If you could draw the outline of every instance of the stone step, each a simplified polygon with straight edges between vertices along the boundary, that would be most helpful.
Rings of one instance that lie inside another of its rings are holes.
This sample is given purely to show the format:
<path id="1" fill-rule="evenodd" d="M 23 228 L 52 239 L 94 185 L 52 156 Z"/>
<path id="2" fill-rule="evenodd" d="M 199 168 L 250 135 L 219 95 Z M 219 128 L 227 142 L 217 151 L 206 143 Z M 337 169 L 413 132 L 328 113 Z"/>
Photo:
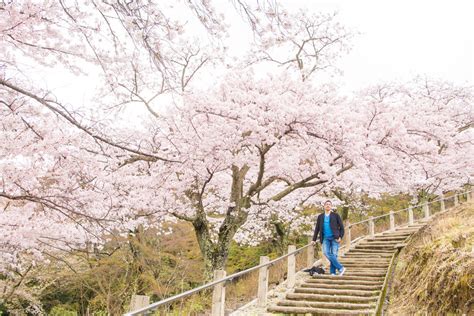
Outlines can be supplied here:
<path id="1" fill-rule="evenodd" d="M 413 229 L 401 229 L 393 231 L 386 231 L 378 234 L 374 237 L 396 237 L 407 236 L 411 235 L 419 230 L 419 228 L 415 228 Z"/>
<path id="2" fill-rule="evenodd" d="M 406 238 L 399 238 L 395 239 L 390 239 L 388 240 L 380 239 L 362 240 L 359 244 L 363 243 L 367 243 L 371 244 L 375 243 L 386 244 L 395 243 L 403 241 Z"/>
<path id="3" fill-rule="evenodd" d="M 404 242 L 407 238 L 408 237 L 396 238 L 389 237 L 391 238 L 386 238 L 368 239 L 362 240 L 361 243 L 395 243 Z"/>
<path id="4" fill-rule="evenodd" d="M 385 271 L 388 267 L 388 263 L 380 264 L 375 264 L 361 263 L 357 263 L 341 262 L 342 265 L 347 268 L 352 270 L 354 268 L 376 269 L 385 269 Z"/>
<path id="5" fill-rule="evenodd" d="M 350 253 L 354 254 L 355 253 L 360 253 L 377 254 L 390 254 L 394 252 L 394 250 L 388 249 L 366 249 L 356 248 L 359 246 L 355 246 L 357 247 L 353 249 L 351 249 Z"/>
<path id="6" fill-rule="evenodd" d="M 389 264 L 390 262 L 390 260 L 388 259 L 374 258 L 367 258 L 369 259 L 363 258 L 349 258 L 343 257 L 338 260 L 342 263 L 352 263 L 371 264 Z"/>
<path id="7" fill-rule="evenodd" d="M 342 259 L 350 259 L 350 261 L 357 262 L 363 261 L 368 262 L 372 261 L 370 260 L 387 259 L 391 259 L 392 256 L 391 255 L 386 257 L 372 256 L 370 257 L 362 255 L 359 256 L 353 255 L 349 256 L 340 258 L 340 262 L 346 261 Z"/>
<path id="8" fill-rule="evenodd" d="M 354 273 L 372 273 L 381 274 L 386 272 L 387 270 L 387 268 L 379 268 L 369 267 L 371 268 L 363 267 L 347 267 L 345 272 L 344 275 L 348 274 L 346 273 L 351 273 L 347 275 L 351 275 Z"/>
<path id="9" fill-rule="evenodd" d="M 385 277 L 387 270 L 383 270 L 365 269 L 347 269 L 347 270 L 344 275 L 353 276 L 366 276 Z"/>
<path id="10" fill-rule="evenodd" d="M 383 241 L 400 240 L 402 240 L 406 238 L 407 237 L 402 235 L 400 236 L 393 236 L 387 235 L 383 235 L 381 236 L 369 237 L 362 239 L 365 241 L 377 241 L 375 240 Z"/>
<path id="11" fill-rule="evenodd" d="M 410 235 L 419 230 L 419 228 L 414 228 L 416 229 L 401 229 L 393 231 L 387 231 L 380 233 L 373 237 L 400 237 L 404 235 Z"/>
<path id="12" fill-rule="evenodd" d="M 326 284 L 343 285 L 348 284 L 359 285 L 381 285 L 383 284 L 383 280 L 377 281 L 357 280 L 339 280 L 335 279 L 331 280 L 317 279 L 312 279 L 312 278 L 305 281 L 308 284 Z"/>
<path id="13" fill-rule="evenodd" d="M 349 253 L 347 253 L 339 258 L 339 260 L 349 260 L 366 261 L 375 262 L 373 261 L 384 262 L 389 262 L 391 258 L 391 254 L 387 253 L 387 254 L 374 253 L 376 254 L 367 254 L 363 257 L 359 257 L 353 255 L 355 255 L 354 251 Z"/>
<path id="14" fill-rule="evenodd" d="M 386 273 L 386 271 L 379 271 L 381 272 L 376 271 L 364 270 L 356 271 L 352 271 L 349 269 L 348 268 L 344 275 L 351 276 L 355 276 L 374 277 L 385 277 Z"/>
<path id="15" fill-rule="evenodd" d="M 418 229 L 420 228 L 417 228 L 413 229 L 407 229 L 399 230 L 392 232 L 385 232 L 381 234 L 384 236 L 402 235 L 410 235 L 420 230 Z"/>
<path id="16" fill-rule="evenodd" d="M 424 226 L 428 223 L 424 221 L 417 221 L 412 224 L 410 224 L 406 223 L 405 225 L 401 226 L 398 227 L 400 228 L 408 228 L 406 227 L 410 228 Z"/>
<path id="17" fill-rule="evenodd" d="M 341 309 L 351 309 L 349 310 L 358 309 L 356 310 L 374 309 L 377 304 L 361 303 L 357 303 L 335 302 L 321 302 L 307 301 L 287 300 L 283 300 L 277 303 L 278 306 L 288 306 L 307 307 L 318 308 Z"/>
<path id="18" fill-rule="evenodd" d="M 391 258 L 394 252 L 395 252 L 395 247 L 394 249 L 389 251 L 385 250 L 383 250 L 377 249 L 379 250 L 371 249 L 356 249 L 352 250 L 351 255 L 362 256 L 378 256 L 385 255 L 386 258 Z"/>
<path id="19" fill-rule="evenodd" d="M 358 271 L 362 270 L 367 271 L 387 271 L 387 266 L 379 267 L 381 266 L 371 266 L 367 267 L 361 266 L 347 266 L 346 269 L 346 271 Z"/>
<path id="20" fill-rule="evenodd" d="M 409 231 L 407 232 L 403 231 L 397 232 L 386 232 L 381 234 L 380 237 L 408 237 L 418 230 L 414 231 Z"/>
<path id="21" fill-rule="evenodd" d="M 329 302 L 341 302 L 364 303 L 375 303 L 379 296 L 352 296 L 336 295 L 338 296 L 330 295 L 319 294 L 301 293 L 289 293 L 286 295 L 286 299 L 291 300 L 304 300 L 308 301 Z"/>
<path id="22" fill-rule="evenodd" d="M 351 252 L 352 253 L 348 253 L 345 255 L 340 257 L 339 260 L 340 261 L 368 262 L 379 262 L 383 263 L 386 262 L 390 262 L 392 254 L 389 254 L 382 256 L 379 254 L 366 254 L 363 256 L 353 256 L 356 254 Z"/>
<path id="23" fill-rule="evenodd" d="M 405 237 L 385 237 L 383 238 L 364 239 L 360 241 L 363 243 L 363 242 L 374 243 L 374 242 L 381 243 L 389 243 L 400 242 L 400 241 L 405 239 Z"/>
<path id="24" fill-rule="evenodd" d="M 408 227 L 410 228 L 417 227 L 423 227 L 427 225 L 427 222 L 422 222 L 424 223 L 415 223 L 407 226 L 403 226 L 400 228 L 404 228 Z"/>
<path id="25" fill-rule="evenodd" d="M 407 238 L 404 236 L 398 236 L 384 235 L 380 235 L 378 236 L 370 237 L 366 237 L 363 239 L 361 240 L 383 240 L 400 239 Z"/>
<path id="26" fill-rule="evenodd" d="M 272 306 L 267 309 L 269 312 L 289 314 L 304 314 L 308 313 L 312 314 L 316 314 L 347 315 L 370 315 L 374 313 L 373 309 L 367 310 L 360 310 L 338 309 L 325 309 L 321 308 L 303 307 L 296 307 L 276 306 Z"/>
<path id="27" fill-rule="evenodd" d="M 393 241 L 382 242 L 378 241 L 374 240 L 376 241 L 363 241 L 355 246 L 362 245 L 379 246 L 392 246 L 396 244 L 403 242 L 399 240 Z"/>
<path id="28" fill-rule="evenodd" d="M 370 266 L 372 267 L 357 266 L 353 266 L 351 267 L 347 266 L 346 270 L 346 274 L 347 272 L 362 271 L 370 271 L 383 272 L 387 271 L 387 267 L 377 267 Z"/>
<path id="29" fill-rule="evenodd" d="M 340 260 L 340 262 L 343 266 L 350 267 L 359 267 L 376 268 L 378 267 L 383 268 L 387 268 L 389 264 L 389 262 L 379 262 L 361 261 L 363 260 L 357 261 L 346 261 Z"/>
<path id="30" fill-rule="evenodd" d="M 358 266 L 377 267 L 386 267 L 388 266 L 390 262 L 384 261 L 373 261 L 355 260 L 339 260 L 340 263 L 345 266 Z"/>
<path id="31" fill-rule="evenodd" d="M 386 245 L 382 245 L 372 244 L 374 245 L 368 244 L 359 244 L 353 248 L 355 249 L 353 250 L 364 249 L 369 249 L 377 251 L 384 250 L 392 251 L 398 243 L 393 243 L 395 244 Z"/>
<path id="32" fill-rule="evenodd" d="M 394 246 L 404 242 L 400 241 L 399 242 L 387 243 L 362 243 L 355 245 L 354 249 L 366 248 L 377 249 L 385 249 L 389 250 L 393 249 Z"/>
<path id="33" fill-rule="evenodd" d="M 307 288 L 328 289 L 334 289 L 355 290 L 380 290 L 381 288 L 381 284 L 373 285 L 350 284 L 334 284 L 330 283 L 326 284 L 304 283 L 300 285 L 303 288 Z"/>
<path id="34" fill-rule="evenodd" d="M 375 296 L 379 294 L 380 290 L 368 290 L 340 289 L 327 289 L 313 288 L 297 287 L 294 289 L 294 293 L 309 293 L 314 294 L 337 295 L 345 295 L 366 296 Z"/>
<path id="35" fill-rule="evenodd" d="M 399 234 L 410 234 L 415 231 L 417 231 L 421 228 L 415 227 L 411 228 L 400 228 L 394 231 L 388 231 L 382 232 L 382 235 Z"/>
<path id="36" fill-rule="evenodd" d="M 335 279 L 338 280 L 352 280 L 371 281 L 378 281 L 383 280 L 383 278 L 379 276 L 368 276 L 352 275 L 350 276 L 345 274 L 341 276 L 337 275 L 331 275 L 326 274 L 322 275 L 316 275 L 312 277 L 313 281 L 315 279 L 328 280 L 328 282 Z"/>
<path id="37" fill-rule="evenodd" d="M 393 246 L 399 243 L 402 243 L 402 241 L 398 242 L 388 243 L 366 243 L 360 243 L 356 245 L 355 245 L 354 249 L 357 249 L 361 247 L 370 247 L 376 249 L 384 248 L 389 249 L 393 248 Z"/>
<path id="38" fill-rule="evenodd" d="M 406 230 L 415 229 L 419 229 L 427 224 L 423 224 L 417 225 L 419 224 L 414 224 L 412 225 L 408 225 L 410 226 L 405 225 L 401 226 L 397 226 L 395 229 L 395 232 Z"/>
<path id="39" fill-rule="evenodd" d="M 388 245 L 388 246 L 403 242 L 405 240 L 394 240 L 384 241 L 376 240 L 366 241 L 364 240 L 354 246 L 361 245 Z"/>
<path id="40" fill-rule="evenodd" d="M 369 257 L 381 257 L 385 259 L 387 258 L 385 257 L 391 257 L 391 253 L 389 252 L 381 251 L 379 252 L 366 252 L 365 255 Z M 345 257 L 353 255 L 360 255 L 360 251 L 354 248 L 352 248 L 342 256 L 340 258 Z"/>
<path id="41" fill-rule="evenodd" d="M 398 229 L 415 228 L 420 228 L 426 226 L 427 223 L 426 222 L 424 223 L 418 223 L 406 226 L 401 226 L 397 228 L 398 231 Z"/>
<path id="42" fill-rule="evenodd" d="M 392 255 L 393 254 L 387 253 L 388 254 L 382 253 L 362 253 L 364 254 L 354 252 L 352 249 L 351 252 L 347 253 L 343 256 L 342 255 L 341 259 L 345 258 L 358 259 L 365 259 L 369 260 L 374 259 L 383 259 L 381 260 L 391 259 Z"/>
<path id="43" fill-rule="evenodd" d="M 375 250 L 377 251 L 381 250 L 381 253 L 384 253 L 391 250 L 396 244 L 405 242 L 406 241 L 402 241 L 391 244 L 380 244 L 380 245 L 377 243 L 371 244 L 373 243 L 360 243 L 353 246 L 350 250 L 351 251 L 358 250 L 361 246 L 364 247 L 372 247 L 374 251 Z"/>
<path id="44" fill-rule="evenodd" d="M 409 234 L 407 235 L 398 235 L 394 237 L 403 237 L 401 238 L 400 239 L 404 238 L 402 239 L 405 240 L 413 234 Z M 393 236 L 385 236 L 383 237 L 393 238 Z"/>

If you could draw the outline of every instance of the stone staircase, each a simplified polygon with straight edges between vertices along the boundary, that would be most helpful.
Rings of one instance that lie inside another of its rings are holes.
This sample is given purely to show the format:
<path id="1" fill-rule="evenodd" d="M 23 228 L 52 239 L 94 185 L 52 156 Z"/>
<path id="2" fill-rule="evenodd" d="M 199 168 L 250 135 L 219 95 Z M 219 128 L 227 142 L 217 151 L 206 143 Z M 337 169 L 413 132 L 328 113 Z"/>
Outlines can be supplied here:
<path id="1" fill-rule="evenodd" d="M 288 314 L 349 315 L 371 315 L 375 314 L 378 300 L 381 295 L 385 278 L 387 274 L 392 256 L 401 248 L 408 237 L 426 224 L 422 223 L 401 227 L 393 231 L 386 232 L 370 237 L 365 238 L 340 257 L 340 262 L 347 268 L 344 276 L 318 275 L 313 277 L 309 276 L 294 288 L 291 292 L 286 294 L 285 299 L 279 301 L 274 305 L 267 308 L 268 313 L 283 314 Z"/>

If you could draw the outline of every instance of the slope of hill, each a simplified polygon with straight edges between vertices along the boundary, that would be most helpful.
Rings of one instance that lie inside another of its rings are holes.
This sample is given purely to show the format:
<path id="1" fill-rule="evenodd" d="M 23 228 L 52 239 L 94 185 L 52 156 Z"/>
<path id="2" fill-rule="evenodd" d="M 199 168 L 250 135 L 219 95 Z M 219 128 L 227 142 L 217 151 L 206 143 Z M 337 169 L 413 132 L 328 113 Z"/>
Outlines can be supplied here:
<path id="1" fill-rule="evenodd" d="M 402 251 L 395 271 L 389 299 L 388 315 L 407 315 L 422 314 L 437 315 L 462 314 L 473 315 L 474 309 L 474 202 L 463 204 L 443 214 L 439 214 L 432 224 L 427 226 L 413 237 L 408 246 Z"/>

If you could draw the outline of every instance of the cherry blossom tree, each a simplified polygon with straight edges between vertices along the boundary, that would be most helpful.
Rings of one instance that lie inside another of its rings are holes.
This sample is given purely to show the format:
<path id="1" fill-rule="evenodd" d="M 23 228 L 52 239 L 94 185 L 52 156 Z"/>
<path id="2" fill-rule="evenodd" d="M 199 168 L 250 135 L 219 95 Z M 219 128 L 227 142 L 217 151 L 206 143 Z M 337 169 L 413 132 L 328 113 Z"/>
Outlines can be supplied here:
<path id="1" fill-rule="evenodd" d="M 368 88 L 360 93 L 353 101 L 365 111 L 369 120 L 367 137 L 373 137 L 367 150 L 372 151 L 385 152 L 384 159 L 373 160 L 362 168 L 354 168 L 347 173 L 348 177 L 336 187 L 325 191 L 327 195 L 333 193 L 338 198 L 347 203 L 351 200 L 358 205 L 357 194 L 363 192 L 376 196 L 381 193 L 410 193 L 423 200 L 430 195 L 458 189 L 464 185 L 471 183 L 474 172 L 469 153 L 473 151 L 473 92 L 470 86 L 456 86 L 449 82 L 421 77 L 417 77 L 406 83 L 388 83 Z"/>
<path id="2" fill-rule="evenodd" d="M 192 223 L 209 271 L 224 267 L 229 246 L 232 239 L 250 243 L 270 237 L 269 222 L 275 221 L 300 223 L 297 210 L 302 204 L 318 200 L 318 191 L 355 187 L 376 195 L 383 192 L 405 192 L 419 180 L 412 177 L 419 176 L 420 161 L 428 166 L 439 149 L 438 141 L 451 143 L 452 122 L 456 120 L 466 123 L 451 106 L 444 109 L 433 108 L 422 101 L 410 102 L 400 96 L 391 94 L 373 99 L 372 88 L 355 99 L 340 98 L 332 86 L 316 87 L 288 77 L 271 77 L 256 81 L 250 72 L 237 72 L 228 76 L 219 88 L 186 96 L 184 105 L 175 109 L 167 119 L 166 138 L 160 145 L 176 153 L 183 161 L 178 171 L 172 168 L 164 183 L 148 184 L 143 187 L 159 187 L 164 190 L 159 204 L 178 218 Z M 471 100 L 455 96 L 452 104 L 465 104 Z M 144 158 L 140 163 L 147 173 L 154 174 L 153 165 L 146 167 Z M 435 128 L 439 129 L 439 139 L 434 139 L 432 133 L 422 133 Z M 419 99 L 415 85 L 412 89 L 414 98 Z M 172 192 L 175 198 L 165 198 L 167 193 Z M 418 115 L 426 115 L 428 119 L 420 120 Z M 133 166 L 127 165 L 120 171 L 126 171 Z"/>
<path id="3" fill-rule="evenodd" d="M 89 157 L 79 154 L 85 141 L 76 139 L 74 144 L 64 144 L 60 137 L 52 135 L 45 142 L 57 139 L 53 146 L 66 152 L 56 158 L 42 174 L 37 170 L 35 176 L 39 179 L 47 176 L 52 184 L 25 188 L 21 186 L 5 186 L 2 196 L 10 200 L 20 199 L 38 203 L 52 209 L 62 204 L 73 205 L 66 214 L 73 214 L 78 210 L 93 209 L 94 213 L 78 214 L 100 225 L 102 220 L 108 221 L 107 227 L 133 227 L 138 224 L 160 223 L 173 217 L 192 223 L 209 272 L 224 267 L 231 240 L 250 243 L 267 238 L 273 232 L 266 222 L 300 223 L 305 220 L 296 210 L 304 203 L 318 200 L 318 191 L 355 187 L 374 193 L 406 191 L 411 186 L 420 184 L 420 166 L 432 169 L 437 161 L 448 162 L 439 157 L 440 144 L 457 144 L 451 137 L 459 135 L 460 126 L 468 126 L 471 112 L 464 106 L 470 102 L 469 90 L 452 98 L 452 107 L 438 108 L 426 103 L 415 86 L 409 90 L 382 88 L 370 89 L 354 100 L 339 97 L 333 86 L 318 87 L 288 77 L 270 77 L 260 80 L 255 79 L 252 72 L 236 71 L 228 76 L 219 87 L 185 95 L 183 105 L 176 106 L 149 128 L 153 137 L 139 148 L 158 149 L 170 159 L 158 160 L 137 152 L 125 159 L 113 151 L 118 149 L 112 145 L 108 150 L 98 146 Z M 39 140 L 42 133 L 37 127 L 32 133 L 30 122 L 19 119 L 32 138 L 28 146 L 52 146 Z M 15 169 L 10 171 L 7 184 L 17 183 L 26 176 Z M 87 172 L 95 177 L 91 181 L 80 172 L 80 165 L 96 166 Z M 55 168 L 62 163 L 63 178 L 54 181 Z M 24 147 L 10 150 L 15 158 L 26 152 Z M 24 192 L 30 192 L 39 186 L 44 190 L 25 197 Z M 471 141 L 462 142 L 466 154 L 470 152 Z M 80 188 L 64 194 L 65 188 L 76 187 L 80 183 Z M 94 145 L 89 143 L 85 152 L 90 153 Z M 59 162 L 67 152 L 68 162 Z M 35 200 L 47 194 L 48 200 Z M 106 195 L 109 208 L 104 207 Z M 16 196 L 10 192 L 19 190 Z"/>
<path id="4" fill-rule="evenodd" d="M 397 115 L 404 128 L 397 131 L 386 131 L 383 139 L 399 156 L 396 163 L 408 162 L 404 168 L 394 167 L 390 173 L 398 176 L 398 184 L 391 181 L 390 186 L 398 190 L 407 189 L 412 192 L 422 189 L 435 193 L 446 190 L 457 188 L 462 184 L 472 181 L 473 170 L 469 160 L 469 154 L 473 149 L 472 135 L 473 109 L 473 93 L 471 87 L 456 86 L 447 82 L 419 77 L 405 84 L 395 84 L 376 87 L 363 98 L 367 101 L 363 106 L 374 114 L 372 124 L 377 124 L 377 118 L 384 115 L 385 110 Z M 395 132 L 404 133 L 412 141 L 404 143 L 393 143 Z M 377 134 L 384 130 L 377 126 Z"/>
<path id="5" fill-rule="evenodd" d="M 249 60 L 250 63 L 266 62 L 270 64 L 274 64 L 287 70 L 292 70 L 298 73 L 302 82 L 311 79 L 312 75 L 316 74 L 329 70 L 337 70 L 335 63 L 344 53 L 348 52 L 350 48 L 349 44 L 353 34 L 346 29 L 337 19 L 337 14 L 328 14 L 310 15 L 303 11 L 295 13 L 290 13 L 286 12 L 274 16 L 278 23 L 269 23 L 266 27 L 268 32 L 262 32 L 262 36 L 258 37 L 256 45 L 253 48 Z"/>
<path id="6" fill-rule="evenodd" d="M 65 239 L 73 235 L 83 243 L 91 239 L 96 241 L 104 232 L 108 233 L 117 228 L 132 227 L 151 214 L 162 220 L 166 217 L 153 202 L 142 204 L 143 198 L 129 193 L 143 187 L 141 176 L 142 168 L 138 166 L 138 175 L 121 173 L 128 165 L 138 162 L 154 163 L 155 174 L 169 174 L 173 168 L 185 168 L 182 150 L 171 144 L 161 130 L 168 122 L 154 121 L 153 133 L 138 136 L 137 132 L 118 128 L 106 117 L 119 106 L 139 104 L 145 108 L 153 119 L 161 117 L 157 108 L 161 96 L 171 93 L 183 93 L 199 72 L 209 65 L 224 58 L 224 40 L 227 28 L 224 18 L 211 2 L 191 1 L 184 3 L 143 1 L 110 3 L 90 1 L 83 4 L 67 1 L 37 3 L 33 1 L 7 2 L 0 5 L 0 32 L 1 44 L 0 91 L 2 98 L 2 133 L 8 141 L 2 156 L 2 201 L 5 206 L 5 225 L 11 225 L 11 231 L 29 224 L 20 220 L 42 216 L 62 225 Z M 36 80 L 28 74 L 43 71 L 49 68 L 63 68 L 75 75 L 97 74 L 98 91 L 94 100 L 94 111 L 87 110 L 69 100 L 60 100 L 48 88 L 47 82 Z M 253 4 L 240 1 L 232 3 L 249 22 L 251 31 L 260 39 L 265 38 L 259 47 L 265 46 L 277 25 L 288 27 L 288 13 L 270 1 Z M 10 239 L 4 249 L 41 249 L 50 231 L 39 226 L 31 231 L 40 242 L 23 246 L 20 239 Z M 29 206 L 18 223 L 12 222 L 19 210 L 15 203 Z M 16 252 L 10 261 L 14 264 L 19 257 Z M 189 15 L 180 14 L 184 9 Z M 165 137 L 157 141 L 156 136 Z M 47 221 L 37 221 L 46 225 Z"/>
<path id="7" fill-rule="evenodd" d="M 270 78 L 259 81 L 254 79 L 251 72 L 238 72 L 228 76 L 225 82 L 213 92 L 198 92 L 184 97 L 184 105 L 169 113 L 156 133 L 164 134 L 164 138 L 157 137 L 162 148 L 176 153 L 182 162 L 178 165 L 170 163 L 152 164 L 144 157 L 137 156 L 132 162 L 122 166 L 117 173 L 130 172 L 139 166 L 150 175 L 166 173 L 160 176 L 143 177 L 144 185 L 139 187 L 135 186 L 135 190 L 147 190 L 151 187 L 156 187 L 157 199 L 153 201 L 154 208 L 169 212 L 177 218 L 189 221 L 193 224 L 208 270 L 224 267 L 231 241 L 240 227 L 253 221 L 253 217 L 267 213 L 271 215 L 270 209 L 287 209 L 293 200 L 287 199 L 294 191 L 320 185 L 350 168 L 350 164 L 335 151 L 329 148 L 321 155 L 319 163 L 314 160 L 315 151 L 322 150 L 309 142 L 307 133 L 313 126 L 312 120 L 326 111 L 325 106 L 337 105 L 337 98 L 330 87 L 323 87 L 324 91 L 318 94 L 308 92 L 309 87 L 289 78 Z M 169 171 L 155 169 L 166 165 Z"/>
<path id="8" fill-rule="evenodd" d="M 272 62 L 285 68 L 258 80 L 250 69 L 238 70 L 231 68 L 215 87 L 200 90 L 192 84 L 200 73 L 212 73 L 214 64 L 225 64 L 226 18 L 208 1 L 189 1 L 185 3 L 142 1 L 112 3 L 91 1 L 83 5 L 73 1 L 43 2 L 2 2 L 0 10 L 0 104 L 2 147 L 1 158 L 0 223 L 8 236 L 1 244 L 1 258 L 13 272 L 24 257 L 44 260 L 43 254 L 51 250 L 100 244 L 111 235 L 132 231 L 140 225 L 158 227 L 165 221 L 185 220 L 193 225 L 208 272 L 225 266 L 231 240 L 253 244 L 272 235 L 272 222 L 288 223 L 293 230 L 309 219 L 299 212 L 302 204 L 319 201 L 323 192 L 361 190 L 371 193 L 448 189 L 471 180 L 473 172 L 469 157 L 472 147 L 472 88 L 418 79 L 412 83 L 371 86 L 354 97 L 342 97 L 333 85 L 316 85 L 309 80 L 316 72 L 333 67 L 335 61 L 348 47 L 349 34 L 332 15 L 309 16 L 304 13 L 291 14 L 270 2 L 259 2 L 255 5 L 239 1 L 232 2 L 249 24 L 255 36 L 252 63 Z M 98 91 L 88 107 L 59 99 L 42 80 L 35 80 L 34 71 L 54 67 L 65 68 L 73 74 L 97 73 Z M 149 115 L 140 127 L 124 126 L 115 122 L 120 109 L 138 105 Z M 206 36 L 196 34 L 193 29 L 203 30 Z M 169 103 L 165 96 L 179 100 Z M 166 111 L 159 107 L 167 101 Z"/>

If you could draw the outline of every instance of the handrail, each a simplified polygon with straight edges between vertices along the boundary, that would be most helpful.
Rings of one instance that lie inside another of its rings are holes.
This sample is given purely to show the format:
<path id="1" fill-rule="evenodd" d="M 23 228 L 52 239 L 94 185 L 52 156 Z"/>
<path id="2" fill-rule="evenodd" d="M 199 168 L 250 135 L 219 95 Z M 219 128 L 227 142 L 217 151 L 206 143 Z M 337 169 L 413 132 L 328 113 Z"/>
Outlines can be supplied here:
<path id="1" fill-rule="evenodd" d="M 130 316 L 140 314 L 149 311 L 153 310 L 161 306 L 183 298 L 203 290 L 214 286 L 224 282 L 230 281 L 235 278 L 261 268 L 265 267 L 270 266 L 290 256 L 298 253 L 302 251 L 312 244 L 308 244 L 304 246 L 268 262 L 263 264 L 258 265 L 236 273 L 221 279 L 213 281 L 198 287 L 176 295 L 160 301 L 151 304 L 147 306 L 128 313 L 124 314 L 124 316 Z"/>
<path id="2" fill-rule="evenodd" d="M 438 198 L 432 201 L 428 202 L 424 202 L 424 203 L 411 206 L 412 208 L 417 207 L 421 207 L 424 205 L 430 205 L 437 202 L 444 200 L 445 200 L 461 195 L 473 192 L 474 190 L 469 190 L 471 191 L 466 191 L 458 193 L 455 194 L 448 197 L 440 198 Z M 365 223 L 370 221 L 385 217 L 390 216 L 390 213 L 386 213 L 388 214 L 384 214 L 366 219 L 358 222 L 349 224 L 347 227 L 347 229 L 359 224 Z M 410 209 L 410 207 L 393 212 L 392 214 L 396 214 Z"/>
<path id="3" fill-rule="evenodd" d="M 261 268 L 270 266 L 292 255 L 299 253 L 311 245 L 310 243 L 304 246 L 268 262 L 263 264 L 258 265 L 236 273 L 221 279 L 213 281 L 198 287 L 173 296 L 163 300 L 151 304 L 145 307 L 124 314 L 124 316 L 129 316 L 138 315 L 156 309 L 161 306 L 165 305 L 193 294 L 200 291 L 213 287 L 221 283 L 233 280 L 235 278 Z M 428 205 L 433 203 L 460 195 L 473 192 L 474 190 L 466 191 L 449 196 L 442 199 L 437 199 L 427 203 L 419 204 L 413 207 Z M 390 213 L 374 217 L 348 225 L 347 230 L 353 226 L 373 220 L 384 217 L 390 216 Z M 406 208 L 392 213 L 393 214 L 408 210 L 410 208 Z"/>

